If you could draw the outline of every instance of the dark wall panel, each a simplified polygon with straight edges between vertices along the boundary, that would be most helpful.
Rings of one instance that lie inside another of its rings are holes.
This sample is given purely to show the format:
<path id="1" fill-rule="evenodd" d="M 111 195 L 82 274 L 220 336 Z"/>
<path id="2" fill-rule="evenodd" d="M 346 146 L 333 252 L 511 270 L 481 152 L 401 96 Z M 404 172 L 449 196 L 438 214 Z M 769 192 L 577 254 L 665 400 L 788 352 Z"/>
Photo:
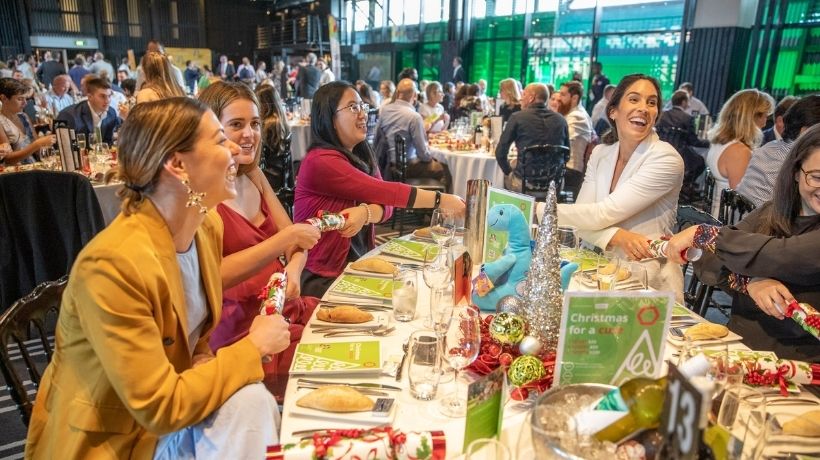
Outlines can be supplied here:
<path id="1" fill-rule="evenodd" d="M 17 0 L 4 0 L 0 2 L 0 59 L 5 60 L 10 57 L 19 53 L 29 51 L 29 44 L 27 38 L 29 34 L 25 25 L 24 15 L 22 9 L 22 3 Z"/>
<path id="2" fill-rule="evenodd" d="M 205 0 L 205 20 L 207 40 L 206 46 L 212 50 L 215 61 L 220 54 L 225 54 L 238 65 L 242 56 L 246 56 L 253 60 L 252 52 L 256 47 L 257 26 L 270 23 L 264 5 L 257 5 L 264 2 L 235 2 L 228 0 Z"/>

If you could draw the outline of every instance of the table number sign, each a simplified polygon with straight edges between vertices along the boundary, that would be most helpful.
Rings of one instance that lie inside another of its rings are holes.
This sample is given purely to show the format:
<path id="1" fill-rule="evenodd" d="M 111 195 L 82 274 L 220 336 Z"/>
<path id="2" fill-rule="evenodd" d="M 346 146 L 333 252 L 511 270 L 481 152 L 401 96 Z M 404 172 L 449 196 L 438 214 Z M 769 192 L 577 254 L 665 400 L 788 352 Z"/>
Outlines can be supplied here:
<path id="1" fill-rule="evenodd" d="M 702 418 L 703 402 L 703 395 L 685 376 L 678 371 L 677 367 L 670 363 L 667 381 L 667 389 L 659 429 L 664 439 L 665 453 L 664 458 L 672 459 L 696 460 L 700 445 L 700 422 Z"/>
<path id="2" fill-rule="evenodd" d="M 560 385 L 579 383 L 599 383 L 617 386 L 635 377 L 658 378 L 662 369 L 664 348 L 674 301 L 673 293 L 653 292 L 568 292 L 564 299 L 558 348 L 555 380 Z"/>

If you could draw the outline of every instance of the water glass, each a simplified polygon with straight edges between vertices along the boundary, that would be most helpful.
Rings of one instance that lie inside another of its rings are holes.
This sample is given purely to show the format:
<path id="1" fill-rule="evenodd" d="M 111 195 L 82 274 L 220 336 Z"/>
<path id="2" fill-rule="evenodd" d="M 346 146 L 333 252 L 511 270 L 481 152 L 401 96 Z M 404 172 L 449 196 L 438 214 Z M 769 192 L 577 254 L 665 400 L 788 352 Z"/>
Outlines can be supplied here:
<path id="1" fill-rule="evenodd" d="M 612 251 L 605 251 L 603 254 L 599 255 L 596 273 L 597 282 L 599 291 L 613 291 L 620 269 L 620 260 Z"/>
<path id="2" fill-rule="evenodd" d="M 401 267 L 393 274 L 394 287 L 392 296 L 393 312 L 395 319 L 402 322 L 412 321 L 414 319 L 417 302 L 418 289 L 417 284 L 418 276 L 417 271 L 405 267 Z"/>
<path id="3" fill-rule="evenodd" d="M 618 289 L 629 290 L 647 290 L 649 286 L 648 283 L 648 275 L 645 264 L 639 262 L 624 262 L 624 266 L 620 271 L 627 270 L 629 274 L 628 278 L 622 281 L 616 282 L 616 286 Z"/>
<path id="4" fill-rule="evenodd" d="M 445 245 L 453 238 L 455 230 L 454 214 L 444 209 L 438 208 L 433 211 L 431 219 L 431 238 L 439 245 Z"/>
<path id="5" fill-rule="evenodd" d="M 753 459 L 757 444 L 757 440 L 763 436 L 764 426 L 766 419 L 766 397 L 762 392 L 754 388 L 742 385 L 734 385 L 726 388 L 718 415 L 717 424 L 730 431 L 732 438 L 729 443 L 728 450 L 730 458 Z"/>
<path id="6" fill-rule="evenodd" d="M 415 332 L 410 336 L 407 356 L 408 364 L 407 368 L 411 395 L 417 399 L 427 401 L 435 399 L 439 382 L 441 375 L 439 349 L 440 339 L 433 332 L 421 330 Z"/>
<path id="7" fill-rule="evenodd" d="M 577 228 L 573 226 L 558 226 L 556 234 L 559 246 L 559 254 L 563 260 L 573 261 L 576 257 L 579 244 L 579 238 L 577 232 Z"/>

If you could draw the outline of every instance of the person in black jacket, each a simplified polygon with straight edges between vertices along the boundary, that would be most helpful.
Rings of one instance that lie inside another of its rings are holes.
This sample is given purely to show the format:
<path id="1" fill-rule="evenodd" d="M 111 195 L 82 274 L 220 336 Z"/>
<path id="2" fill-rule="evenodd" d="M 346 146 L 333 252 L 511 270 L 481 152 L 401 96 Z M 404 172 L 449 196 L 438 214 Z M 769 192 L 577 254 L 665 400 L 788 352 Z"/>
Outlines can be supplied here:
<path id="1" fill-rule="evenodd" d="M 77 103 L 66 108 L 59 113 L 57 119 L 67 122 L 69 127 L 74 129 L 76 133 L 84 133 L 91 139 L 99 126 L 102 137 L 102 142 L 112 144 L 114 131 L 120 126 L 123 120 L 110 105 L 111 91 L 111 84 L 105 79 L 95 77 L 86 79 L 85 86 L 88 99 Z M 122 106 L 121 115 L 125 117 L 127 112 Z"/>
<path id="2" fill-rule="evenodd" d="M 306 64 L 300 67 L 297 76 L 297 91 L 296 96 L 308 99 L 312 99 L 314 94 L 320 85 L 322 73 L 315 65 L 317 61 L 317 56 L 313 53 L 308 53 L 306 57 Z"/>
<path id="3" fill-rule="evenodd" d="M 57 60 L 56 55 L 60 53 L 56 51 L 54 52 L 47 52 L 43 55 L 45 59 L 36 72 L 37 79 L 43 84 L 45 88 L 50 88 L 52 81 L 57 75 L 66 74 L 65 66 Z"/>
<path id="4" fill-rule="evenodd" d="M 696 180 L 705 169 L 705 158 L 692 149 L 693 147 L 708 148 L 710 142 L 698 138 L 695 129 L 694 118 L 686 112 L 688 107 L 689 95 L 685 90 L 677 90 L 673 95 L 671 101 L 672 107 L 661 114 L 656 125 L 656 130 L 661 140 L 670 143 L 682 157 L 684 161 L 685 169 L 682 194 L 695 196 Z"/>
<path id="5" fill-rule="evenodd" d="M 820 307 L 820 259 L 815 255 L 820 253 L 820 126 L 816 125 L 804 133 L 793 147 L 778 175 L 772 200 L 749 214 L 736 226 L 716 227 L 705 225 L 694 226 L 671 237 L 666 251 L 671 261 L 681 263 L 680 251 L 692 246 L 708 249 L 694 265 L 697 276 L 707 284 L 733 289 L 737 294 L 734 299 L 728 328 L 743 337 L 743 342 L 752 349 L 774 351 L 779 358 L 820 362 L 820 341 L 785 316 L 789 304 L 794 300 Z"/>
<path id="6" fill-rule="evenodd" d="M 563 116 L 548 109 L 546 103 L 549 94 L 546 85 L 539 83 L 530 83 L 524 90 L 521 96 L 521 110 L 511 115 L 502 133 L 495 151 L 496 159 L 505 176 L 505 187 L 515 189 L 515 179 L 510 175 L 515 175 L 514 169 L 516 165 L 509 162 L 507 157 L 513 141 L 520 153 L 529 146 L 547 144 L 569 146 L 569 137 L 567 124 Z"/>

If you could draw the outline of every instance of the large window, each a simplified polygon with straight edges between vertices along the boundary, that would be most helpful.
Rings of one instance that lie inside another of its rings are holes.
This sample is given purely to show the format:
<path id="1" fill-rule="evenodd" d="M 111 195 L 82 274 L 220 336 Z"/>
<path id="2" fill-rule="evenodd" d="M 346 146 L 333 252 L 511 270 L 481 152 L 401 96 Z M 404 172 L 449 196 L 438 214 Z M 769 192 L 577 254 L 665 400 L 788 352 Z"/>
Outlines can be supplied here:
<path id="1" fill-rule="evenodd" d="M 618 35 L 608 35 L 601 38 L 598 49 L 598 61 L 602 63 L 604 72 L 614 85 L 624 76 L 635 73 L 645 73 L 658 79 L 664 98 L 668 99 L 674 91 L 674 87 L 680 41 L 680 33 L 657 33 Z"/>

